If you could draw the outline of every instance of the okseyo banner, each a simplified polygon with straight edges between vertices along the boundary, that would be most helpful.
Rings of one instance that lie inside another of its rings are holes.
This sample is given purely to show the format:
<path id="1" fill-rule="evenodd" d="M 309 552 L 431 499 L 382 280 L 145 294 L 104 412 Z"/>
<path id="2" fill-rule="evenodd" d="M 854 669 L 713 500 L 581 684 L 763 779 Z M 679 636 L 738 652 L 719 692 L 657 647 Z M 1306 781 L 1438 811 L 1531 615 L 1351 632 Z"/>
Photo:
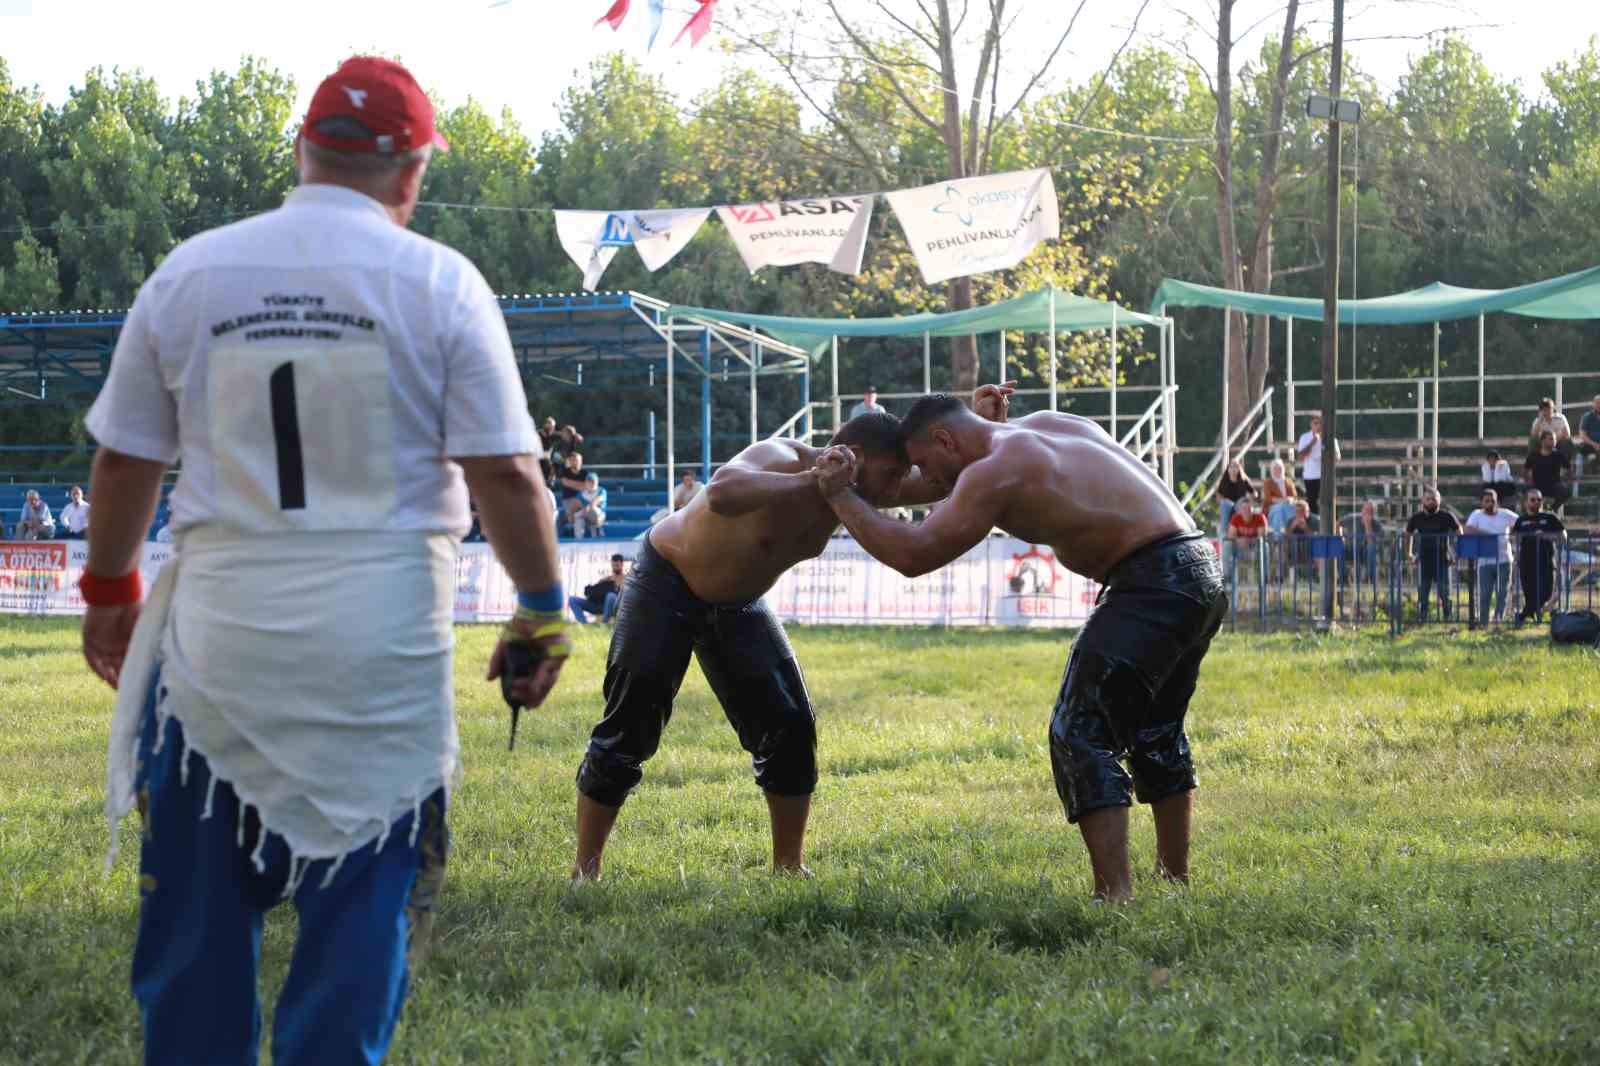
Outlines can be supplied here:
<path id="1" fill-rule="evenodd" d="M 1060 237 L 1058 206 L 1050 170 L 1040 169 L 956 180 L 886 194 L 906 235 L 926 283 L 931 284 L 952 278 L 1015 267 L 1039 242 Z"/>
<path id="2" fill-rule="evenodd" d="M 860 273 L 873 204 L 871 197 L 834 197 L 717 207 L 717 212 L 751 274 L 766 266 L 783 266 L 804 263 L 822 263 L 834 271 L 851 275 Z"/>
<path id="3" fill-rule="evenodd" d="M 607 266 L 620 248 L 632 246 L 638 252 L 647 269 L 653 272 L 666 265 L 695 235 L 710 213 L 710 208 L 610 211 L 554 211 L 558 238 L 563 248 L 583 275 L 583 288 L 595 291 Z"/>

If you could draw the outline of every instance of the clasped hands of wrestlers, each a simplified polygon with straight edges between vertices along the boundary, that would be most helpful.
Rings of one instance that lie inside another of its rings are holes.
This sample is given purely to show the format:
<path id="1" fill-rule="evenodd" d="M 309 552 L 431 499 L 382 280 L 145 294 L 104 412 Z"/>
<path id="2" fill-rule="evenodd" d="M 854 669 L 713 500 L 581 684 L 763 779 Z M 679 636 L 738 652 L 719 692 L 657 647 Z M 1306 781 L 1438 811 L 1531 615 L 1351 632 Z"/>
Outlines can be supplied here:
<path id="1" fill-rule="evenodd" d="M 825 498 L 832 499 L 854 487 L 857 473 L 856 455 L 849 446 L 837 445 L 824 449 L 817 457 L 814 472 L 819 488 Z M 975 413 L 988 421 L 1002 423 L 1006 422 L 1009 408 L 1009 397 L 1015 390 L 1016 380 L 980 386 L 973 394 L 972 408 Z"/>

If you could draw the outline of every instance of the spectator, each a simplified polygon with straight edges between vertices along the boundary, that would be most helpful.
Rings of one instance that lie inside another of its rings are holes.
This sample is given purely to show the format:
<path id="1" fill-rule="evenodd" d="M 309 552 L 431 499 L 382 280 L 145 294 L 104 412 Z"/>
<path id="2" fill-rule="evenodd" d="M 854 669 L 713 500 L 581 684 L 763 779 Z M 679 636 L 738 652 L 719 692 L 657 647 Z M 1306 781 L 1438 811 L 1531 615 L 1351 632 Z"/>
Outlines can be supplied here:
<path id="1" fill-rule="evenodd" d="M 53 538 L 55 531 L 55 521 L 49 509 L 36 490 L 28 490 L 16 529 L 16 539 L 23 541 L 45 540 Z"/>
<path id="2" fill-rule="evenodd" d="M 578 624 L 588 624 L 587 614 L 599 615 L 607 624 L 614 618 L 626 575 L 627 558 L 618 552 L 612 555 L 610 561 L 610 571 L 597 582 L 585 587 L 583 597 L 569 597 L 568 606 Z"/>
<path id="3" fill-rule="evenodd" d="M 554 418 L 548 415 L 542 420 L 539 430 L 542 452 L 539 462 L 541 473 L 547 483 L 553 478 L 555 469 L 556 451 L 558 443 L 557 426 Z"/>
<path id="4" fill-rule="evenodd" d="M 1227 534 L 1227 545 L 1231 550 L 1227 552 L 1230 589 L 1236 586 L 1238 560 L 1241 554 L 1258 555 L 1260 544 L 1268 532 L 1268 524 L 1264 515 L 1256 512 L 1254 496 L 1245 496 L 1238 500 L 1229 522 Z"/>
<path id="5" fill-rule="evenodd" d="M 1464 532 L 1495 537 L 1496 552 L 1494 560 L 1476 559 L 1479 625 L 1486 625 L 1489 618 L 1489 599 L 1492 591 L 1495 599 L 1494 617 L 1496 622 L 1502 621 L 1509 580 L 1510 558 L 1507 533 L 1517 520 L 1517 516 L 1510 510 L 1499 507 L 1497 494 L 1491 490 L 1482 494 L 1480 508 L 1470 513 Z"/>
<path id="6" fill-rule="evenodd" d="M 1564 414 L 1556 411 L 1554 399 L 1546 397 L 1541 400 L 1538 409 L 1538 414 L 1533 421 L 1530 432 L 1530 453 L 1535 452 L 1539 449 L 1542 435 L 1547 432 L 1552 433 L 1554 437 L 1556 450 L 1562 454 L 1570 461 L 1573 455 L 1573 448 L 1570 423 Z"/>
<path id="7" fill-rule="evenodd" d="M 1576 490 L 1577 477 L 1581 474 L 1584 457 L 1600 457 L 1600 394 L 1592 398 L 1591 409 L 1584 414 L 1580 422 L 1578 438 L 1575 444 L 1576 449 L 1574 485 Z"/>
<path id="8" fill-rule="evenodd" d="M 153 538 L 156 543 L 169 544 L 173 542 L 172 523 L 170 519 L 158 529 Z"/>
<path id="9" fill-rule="evenodd" d="M 1320 492 L 1323 448 L 1322 437 L 1322 421 L 1320 415 L 1312 415 L 1309 430 L 1301 435 L 1296 445 L 1296 460 L 1302 464 L 1302 475 L 1310 512 L 1315 515 L 1320 513 Z"/>
<path id="10" fill-rule="evenodd" d="M 569 523 L 577 512 L 582 509 L 581 493 L 588 487 L 583 468 L 583 457 L 581 453 L 573 451 L 564 454 L 555 487 L 561 500 L 563 514 Z"/>
<path id="11" fill-rule="evenodd" d="M 877 402 L 877 391 L 874 385 L 868 385 L 866 389 L 862 400 L 857 403 L 849 410 L 848 418 L 854 418 L 865 413 L 886 413 L 885 408 Z"/>
<path id="12" fill-rule="evenodd" d="M 584 482 L 585 488 L 577 495 L 580 505 L 573 515 L 573 530 L 575 539 L 582 539 L 586 536 L 598 537 L 602 534 L 605 521 L 608 495 L 607 490 L 599 485 L 598 475 L 591 470 L 585 475 Z"/>
<path id="13" fill-rule="evenodd" d="M 1485 462 L 1480 465 L 1482 479 L 1479 495 L 1486 490 L 1493 489 L 1501 500 L 1505 500 L 1515 495 L 1517 491 L 1513 475 L 1507 462 L 1498 450 L 1492 448 L 1487 451 Z"/>
<path id="14" fill-rule="evenodd" d="M 1255 487 L 1244 472 L 1240 458 L 1234 458 L 1229 463 L 1217 489 L 1217 496 L 1219 500 L 1219 518 L 1218 537 L 1226 540 L 1228 533 L 1229 523 L 1238 501 L 1254 494 Z"/>
<path id="15" fill-rule="evenodd" d="M 686 507 L 703 489 L 703 485 L 697 481 L 694 471 L 690 468 L 683 471 L 680 483 L 675 489 L 673 495 L 673 510 L 680 510 Z"/>
<path id="16" fill-rule="evenodd" d="M 88 519 L 89 505 L 84 499 L 82 487 L 75 485 L 69 489 L 69 503 L 62 508 L 59 514 L 59 523 L 62 539 L 84 539 L 86 532 Z"/>
<path id="17" fill-rule="evenodd" d="M 1311 551 L 1307 538 L 1319 533 L 1319 517 L 1311 512 L 1308 500 L 1296 499 L 1293 504 L 1295 514 L 1283 531 L 1287 544 L 1284 561 L 1307 573 L 1309 579 L 1316 580 L 1316 569 L 1311 564 Z"/>
<path id="18" fill-rule="evenodd" d="M 1361 585 L 1363 573 L 1366 585 L 1375 587 L 1377 583 L 1377 566 L 1381 543 L 1386 531 L 1384 525 L 1376 516 L 1376 506 L 1372 500 L 1364 500 L 1358 514 L 1347 515 L 1341 522 L 1341 530 L 1348 548 L 1348 560 L 1357 568 L 1357 583 Z"/>
<path id="19" fill-rule="evenodd" d="M 1542 622 L 1544 609 L 1555 602 L 1558 592 L 1555 576 L 1555 556 L 1566 535 L 1565 527 L 1554 514 L 1542 511 L 1542 494 L 1537 490 L 1530 490 L 1523 498 L 1523 511 L 1510 530 L 1516 548 L 1523 603 L 1515 621 L 1520 624 L 1531 618 Z"/>
<path id="20" fill-rule="evenodd" d="M 1529 491 L 1536 488 L 1559 510 L 1572 495 L 1564 482 L 1563 475 L 1569 465 L 1569 457 L 1557 450 L 1555 433 L 1546 429 L 1540 434 L 1537 451 L 1526 458 L 1524 471 Z"/>
<path id="21" fill-rule="evenodd" d="M 1405 530 L 1408 541 L 1407 556 L 1416 560 L 1418 567 L 1419 616 L 1421 621 L 1427 622 L 1430 586 L 1435 588 L 1443 619 L 1451 618 L 1450 582 L 1451 538 L 1461 533 L 1461 527 L 1455 515 L 1442 506 L 1438 490 L 1431 485 L 1423 490 L 1421 510 L 1411 516 Z M 1484 494 L 1485 498 L 1495 494 L 1490 490 Z"/>
<path id="22" fill-rule="evenodd" d="M 1295 484 L 1286 474 L 1285 465 L 1281 459 L 1274 459 L 1269 467 L 1269 476 L 1262 484 L 1263 495 L 1262 508 L 1265 513 L 1269 529 L 1273 532 L 1281 532 L 1294 517 L 1296 493 Z"/>

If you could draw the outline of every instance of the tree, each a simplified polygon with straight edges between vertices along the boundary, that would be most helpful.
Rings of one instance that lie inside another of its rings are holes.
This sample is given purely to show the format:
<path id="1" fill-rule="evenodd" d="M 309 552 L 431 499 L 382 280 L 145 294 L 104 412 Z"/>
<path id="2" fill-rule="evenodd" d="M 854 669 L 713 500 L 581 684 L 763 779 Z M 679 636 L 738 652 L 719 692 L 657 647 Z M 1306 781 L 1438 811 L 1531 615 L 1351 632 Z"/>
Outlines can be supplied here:
<path id="1" fill-rule="evenodd" d="M 753 0 L 732 23 L 740 49 L 765 58 L 781 72 L 834 136 L 829 153 L 852 160 L 861 173 L 889 188 L 891 174 L 905 174 L 885 147 L 908 128 L 933 134 L 944 150 L 939 170 L 926 178 L 958 179 L 990 172 L 996 141 L 1007 131 L 1063 50 L 1089 0 L 1079 0 L 1047 55 L 1021 81 L 1020 91 L 1002 98 L 1000 91 L 1005 45 L 1016 42 L 1018 10 L 1007 16 L 1008 0 L 987 0 L 975 32 L 963 34 L 972 6 L 964 2 L 955 13 L 949 0 L 918 0 L 911 4 L 882 0 L 852 6 L 848 15 L 837 0 L 826 0 L 826 17 L 819 17 L 817 5 L 799 0 Z M 896 105 L 888 115 L 889 129 L 860 122 L 848 106 L 868 77 L 886 85 Z M 968 336 L 951 345 L 951 387 L 961 394 L 977 384 L 976 341 Z M 973 307 L 973 279 L 965 276 L 948 282 L 948 307 L 953 310 Z M 1130 40 L 1150 0 L 1141 0 L 1128 34 Z M 965 80 L 958 53 L 974 61 Z M 1041 5 L 1036 11 L 1050 11 L 1053 5 Z"/>
<path id="2" fill-rule="evenodd" d="M 51 310 L 59 307 L 61 292 L 57 260 L 54 254 L 35 238 L 31 230 L 24 223 L 22 236 L 12 245 L 11 267 L 0 269 L 0 310 L 7 311 Z"/>
<path id="3" fill-rule="evenodd" d="M 174 122 L 174 140 L 183 158 L 188 182 L 196 201 L 199 217 L 179 227 L 183 235 L 277 207 L 294 183 L 295 83 L 257 57 L 246 57 L 236 72 L 213 71 L 207 79 L 196 84 L 196 98 L 180 100 Z"/>

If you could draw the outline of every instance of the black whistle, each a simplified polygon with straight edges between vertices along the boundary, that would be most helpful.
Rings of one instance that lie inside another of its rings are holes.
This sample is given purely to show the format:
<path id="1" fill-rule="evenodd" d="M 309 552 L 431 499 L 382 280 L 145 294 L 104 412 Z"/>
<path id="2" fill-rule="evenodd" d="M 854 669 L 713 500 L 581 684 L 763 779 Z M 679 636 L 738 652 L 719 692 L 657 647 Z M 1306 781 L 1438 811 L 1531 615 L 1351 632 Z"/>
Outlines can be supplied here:
<path id="1" fill-rule="evenodd" d="M 501 680 L 502 695 L 510 710 L 511 724 L 508 750 L 514 750 L 516 734 L 521 710 L 525 704 L 514 694 L 513 685 L 515 681 L 530 676 L 538 657 L 527 645 L 520 643 L 507 643 L 505 647 L 505 658 Z"/>

